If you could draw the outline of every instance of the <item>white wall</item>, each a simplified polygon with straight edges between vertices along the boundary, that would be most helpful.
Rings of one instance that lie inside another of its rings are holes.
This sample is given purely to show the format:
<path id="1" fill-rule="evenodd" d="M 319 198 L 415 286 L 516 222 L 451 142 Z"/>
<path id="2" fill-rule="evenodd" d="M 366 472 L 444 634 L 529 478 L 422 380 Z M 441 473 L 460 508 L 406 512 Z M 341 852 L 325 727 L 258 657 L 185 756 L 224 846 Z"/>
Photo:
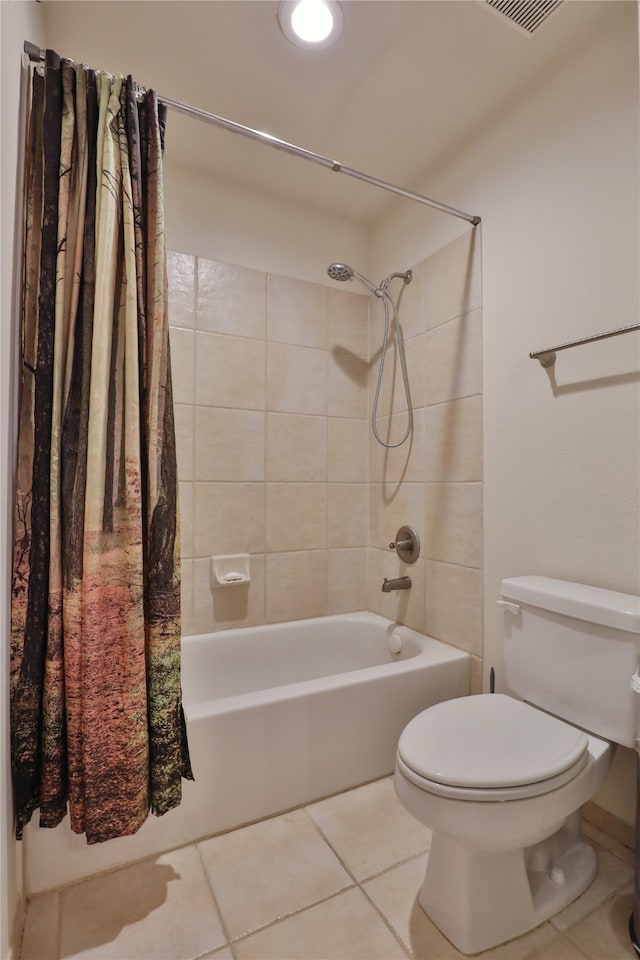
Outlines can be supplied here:
<path id="1" fill-rule="evenodd" d="M 548 375 L 527 353 L 559 342 L 638 322 L 638 69 L 636 4 L 611 2 L 596 33 L 508 111 L 498 117 L 422 185 L 425 193 L 483 217 L 485 565 L 485 671 L 494 665 L 501 679 L 501 615 L 495 603 L 503 576 L 534 573 L 591 583 L 631 593 L 640 593 L 639 505 L 640 495 L 640 366 L 636 333 L 559 354 L 554 374 Z M 376 275 L 416 261 L 467 228 L 465 223 L 407 206 L 388 216 L 376 229 L 372 247 Z M 634 821 L 633 753 L 620 750 L 612 777 L 596 801 L 629 822 Z"/>
<path id="2" fill-rule="evenodd" d="M 12 834 L 12 807 L 10 781 L 8 703 L 8 648 L 11 563 L 14 429 L 16 381 L 14 363 L 17 348 L 16 299 L 17 293 L 14 284 L 16 242 L 16 212 L 20 201 L 19 172 L 21 56 L 24 39 L 43 44 L 43 27 L 40 9 L 36 3 L 4 0 L 0 5 L 1 69 L 0 176 L 1 189 L 0 262 L 0 448 L 4 456 L 0 475 L 0 632 L 5 639 L 0 667 L 0 949 L 0 957 L 7 958 L 14 954 L 22 913 L 22 884 L 21 851 Z"/>
<path id="3" fill-rule="evenodd" d="M 294 278 L 327 283 L 326 265 L 337 260 L 354 263 L 365 273 L 368 265 L 367 232 L 353 221 L 324 214 L 316 208 L 304 208 L 277 197 L 242 189 L 238 185 L 207 177 L 167 160 L 164 166 L 166 229 L 169 249 Z M 167 140 L 171 139 L 171 113 L 167 125 Z"/>

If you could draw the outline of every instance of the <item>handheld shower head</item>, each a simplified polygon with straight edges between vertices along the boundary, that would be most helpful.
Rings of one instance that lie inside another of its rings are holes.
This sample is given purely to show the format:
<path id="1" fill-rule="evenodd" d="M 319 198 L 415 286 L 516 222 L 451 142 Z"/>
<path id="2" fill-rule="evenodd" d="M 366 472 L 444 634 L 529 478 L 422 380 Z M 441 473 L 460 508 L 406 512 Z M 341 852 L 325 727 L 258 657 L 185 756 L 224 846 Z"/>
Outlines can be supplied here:
<path id="1" fill-rule="evenodd" d="M 329 265 L 327 272 L 330 278 L 337 281 L 347 281 L 355 278 L 360 282 L 373 294 L 379 296 L 378 288 L 370 281 L 347 264 L 337 262 Z"/>
<path id="2" fill-rule="evenodd" d="M 351 280 L 354 275 L 354 270 L 348 265 L 341 263 L 331 263 L 327 269 L 327 273 L 331 279 L 338 281 L 344 281 Z"/>

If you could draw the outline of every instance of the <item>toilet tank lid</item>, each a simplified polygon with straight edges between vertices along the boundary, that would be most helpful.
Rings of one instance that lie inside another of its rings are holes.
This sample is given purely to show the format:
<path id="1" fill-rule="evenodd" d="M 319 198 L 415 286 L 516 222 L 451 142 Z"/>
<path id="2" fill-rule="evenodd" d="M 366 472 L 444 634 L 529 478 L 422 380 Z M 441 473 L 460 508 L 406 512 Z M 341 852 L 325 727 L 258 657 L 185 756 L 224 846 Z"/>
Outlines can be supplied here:
<path id="1" fill-rule="evenodd" d="M 501 594 L 504 599 L 523 603 L 568 616 L 632 633 L 640 633 L 640 597 L 589 585 L 539 576 L 523 576 L 505 579 L 501 582 Z"/>

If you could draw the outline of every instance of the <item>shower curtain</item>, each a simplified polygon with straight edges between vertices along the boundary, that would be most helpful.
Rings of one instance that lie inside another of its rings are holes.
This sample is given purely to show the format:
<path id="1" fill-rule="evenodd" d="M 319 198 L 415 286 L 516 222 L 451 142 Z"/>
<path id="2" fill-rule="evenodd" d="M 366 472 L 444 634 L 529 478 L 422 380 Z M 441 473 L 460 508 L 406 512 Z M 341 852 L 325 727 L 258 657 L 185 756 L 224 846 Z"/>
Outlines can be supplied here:
<path id="1" fill-rule="evenodd" d="M 92 843 L 136 832 L 150 811 L 159 816 L 180 803 L 183 777 L 192 778 L 181 701 L 180 674 L 180 603 L 175 444 L 169 352 L 162 179 L 164 112 L 153 92 L 139 92 L 131 79 L 90 71 L 47 50 L 44 77 L 34 72 L 26 140 L 21 358 L 11 635 L 11 739 L 17 837 L 39 806 L 41 826 L 57 826 L 69 808 L 71 828 Z"/>

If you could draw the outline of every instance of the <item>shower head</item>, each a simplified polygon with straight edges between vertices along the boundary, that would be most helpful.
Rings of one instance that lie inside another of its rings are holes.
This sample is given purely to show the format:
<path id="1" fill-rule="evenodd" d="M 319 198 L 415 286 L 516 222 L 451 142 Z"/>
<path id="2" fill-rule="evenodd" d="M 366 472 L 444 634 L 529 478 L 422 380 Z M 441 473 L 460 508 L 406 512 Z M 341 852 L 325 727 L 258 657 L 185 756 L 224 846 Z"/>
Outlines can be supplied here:
<path id="1" fill-rule="evenodd" d="M 327 269 L 327 272 L 330 278 L 337 281 L 344 281 L 351 280 L 355 274 L 353 268 L 348 265 L 341 263 L 331 263 Z"/>
<path id="2" fill-rule="evenodd" d="M 327 272 L 330 278 L 337 281 L 346 281 L 354 278 L 361 282 L 372 294 L 379 295 L 377 287 L 365 277 L 357 272 L 349 265 L 337 262 L 329 265 Z"/>

